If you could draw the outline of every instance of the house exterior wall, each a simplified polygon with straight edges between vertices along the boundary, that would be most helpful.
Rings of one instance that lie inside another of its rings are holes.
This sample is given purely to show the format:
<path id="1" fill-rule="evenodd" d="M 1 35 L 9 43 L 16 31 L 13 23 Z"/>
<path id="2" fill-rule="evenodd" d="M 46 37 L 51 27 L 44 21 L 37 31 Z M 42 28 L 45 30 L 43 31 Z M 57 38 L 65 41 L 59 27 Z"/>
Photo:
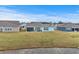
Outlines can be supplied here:
<path id="1" fill-rule="evenodd" d="M 65 31 L 65 27 L 57 27 L 57 30 Z"/>
<path id="2" fill-rule="evenodd" d="M 34 28 L 34 32 L 43 32 L 54 31 L 54 27 L 32 27 Z M 44 29 L 47 28 L 47 30 Z M 28 28 L 28 27 L 27 26 L 27 28 Z M 30 28 L 30 27 L 29 26 L 29 28 Z"/>
<path id="3" fill-rule="evenodd" d="M 61 27 L 57 27 L 57 30 L 68 32 L 71 32 L 72 30 L 72 28 Z"/>
<path id="4" fill-rule="evenodd" d="M 34 27 L 35 30 L 33 31 L 38 32 L 42 32 L 43 28 L 41 27 Z"/>
<path id="5" fill-rule="evenodd" d="M 40 30 L 43 32 L 54 31 L 54 27 L 40 27 Z M 46 28 L 48 29 L 45 29 Z"/>
<path id="6" fill-rule="evenodd" d="M 55 27 L 48 27 L 48 31 L 54 31 L 55 29 Z"/>
<path id="7" fill-rule="evenodd" d="M 45 27 L 40 28 L 42 29 L 42 32 L 47 32 L 49 30 L 44 30 Z"/>
<path id="8" fill-rule="evenodd" d="M 42 29 L 42 32 L 54 31 L 54 27 L 47 27 L 49 29 L 45 30 L 44 28 L 45 28 L 44 26 Z"/>
<path id="9" fill-rule="evenodd" d="M 19 32 L 20 30 L 20 28 L 18 27 L 13 27 L 13 30 L 11 31 L 15 32 Z"/>
<path id="10" fill-rule="evenodd" d="M 19 27 L 0 27 L 0 32 L 19 32 Z"/>

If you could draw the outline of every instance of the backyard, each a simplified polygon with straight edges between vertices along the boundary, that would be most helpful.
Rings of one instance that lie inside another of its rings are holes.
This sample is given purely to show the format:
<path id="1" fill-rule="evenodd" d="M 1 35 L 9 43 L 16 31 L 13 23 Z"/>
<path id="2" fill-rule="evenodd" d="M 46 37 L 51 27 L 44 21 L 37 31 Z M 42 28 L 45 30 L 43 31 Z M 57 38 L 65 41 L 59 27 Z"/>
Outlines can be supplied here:
<path id="1" fill-rule="evenodd" d="M 65 32 L 57 31 L 53 31 L 51 32 L 23 32 L 9 33 L 0 33 L 0 50 L 3 50 L 16 49 L 31 48 L 57 48 L 55 47 L 60 48 L 70 48 L 68 47 L 73 48 L 78 48 L 79 46 L 79 32 Z"/>

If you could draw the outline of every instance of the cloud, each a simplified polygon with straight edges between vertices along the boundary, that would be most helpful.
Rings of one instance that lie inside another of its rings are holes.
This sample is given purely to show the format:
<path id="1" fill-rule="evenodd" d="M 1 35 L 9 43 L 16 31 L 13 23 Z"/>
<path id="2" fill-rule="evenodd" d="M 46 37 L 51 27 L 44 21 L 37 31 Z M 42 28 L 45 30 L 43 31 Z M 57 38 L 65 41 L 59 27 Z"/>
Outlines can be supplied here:
<path id="1" fill-rule="evenodd" d="M 29 14 L 31 15 L 27 15 L 27 18 L 31 20 L 32 21 L 57 21 L 59 18 L 59 16 L 51 16 L 44 14 L 39 14 L 35 15 L 33 14 Z"/>
<path id="2" fill-rule="evenodd" d="M 53 21 L 58 19 L 60 17 L 58 16 L 51 16 L 44 14 L 26 14 L 18 12 L 15 10 L 13 10 L 5 8 L 0 8 L 0 20 L 18 20 L 22 22 L 26 22 L 37 21 Z"/>
<path id="3" fill-rule="evenodd" d="M 79 23 L 79 14 L 74 13 L 74 14 L 71 13 L 69 14 L 62 15 L 63 20 L 66 20 L 66 22 L 70 22 Z"/>
<path id="4" fill-rule="evenodd" d="M 27 17 L 25 17 L 27 16 L 21 13 L 16 12 L 18 11 L 8 9 L 6 8 L 0 8 L 0 20 L 17 20 L 22 22 L 23 21 L 27 20 L 28 21 Z"/>
<path id="5" fill-rule="evenodd" d="M 0 20 L 17 20 L 21 22 L 25 22 L 38 21 L 46 21 L 51 22 L 49 21 L 56 22 L 60 21 L 69 22 L 79 22 L 79 14 L 69 14 L 59 15 L 55 15 L 41 14 L 27 14 L 18 12 L 18 11 L 5 8 L 0 8 Z"/>

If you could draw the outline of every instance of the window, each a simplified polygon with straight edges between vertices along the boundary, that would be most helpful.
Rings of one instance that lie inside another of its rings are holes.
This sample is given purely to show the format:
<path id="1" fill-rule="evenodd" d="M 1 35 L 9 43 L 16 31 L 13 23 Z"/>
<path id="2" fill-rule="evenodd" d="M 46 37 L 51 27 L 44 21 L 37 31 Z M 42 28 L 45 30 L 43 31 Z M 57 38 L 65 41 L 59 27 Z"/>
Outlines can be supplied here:
<path id="1" fill-rule="evenodd" d="M 2 31 L 2 28 L 0 28 L 0 31 Z"/>
<path id="2" fill-rule="evenodd" d="M 39 26 L 38 28 L 37 26 L 36 30 L 39 31 L 41 31 Z"/>
<path id="3" fill-rule="evenodd" d="M 9 28 L 5 28 L 6 31 L 11 31 L 13 29 Z"/>
<path id="4" fill-rule="evenodd" d="M 34 31 L 34 28 L 32 27 L 27 27 L 27 31 Z"/>
<path id="5" fill-rule="evenodd" d="M 11 28 L 8 30 L 13 30 Z"/>
<path id="6" fill-rule="evenodd" d="M 44 30 L 48 30 L 48 27 L 44 27 Z"/>

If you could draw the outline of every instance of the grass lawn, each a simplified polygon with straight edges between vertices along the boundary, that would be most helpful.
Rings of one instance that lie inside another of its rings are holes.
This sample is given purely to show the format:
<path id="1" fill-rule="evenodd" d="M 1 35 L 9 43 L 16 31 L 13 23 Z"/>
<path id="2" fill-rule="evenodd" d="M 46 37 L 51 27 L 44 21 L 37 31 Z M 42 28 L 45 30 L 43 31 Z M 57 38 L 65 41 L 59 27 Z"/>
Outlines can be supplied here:
<path id="1" fill-rule="evenodd" d="M 42 47 L 46 48 L 49 47 L 49 48 L 53 47 L 57 47 L 62 48 L 62 47 L 67 48 L 68 47 L 75 48 L 79 47 L 79 32 L 64 32 L 58 31 L 54 31 L 52 32 L 24 32 L 10 33 L 0 33 L 0 50 L 16 49 L 27 48 L 44 48 Z"/>

